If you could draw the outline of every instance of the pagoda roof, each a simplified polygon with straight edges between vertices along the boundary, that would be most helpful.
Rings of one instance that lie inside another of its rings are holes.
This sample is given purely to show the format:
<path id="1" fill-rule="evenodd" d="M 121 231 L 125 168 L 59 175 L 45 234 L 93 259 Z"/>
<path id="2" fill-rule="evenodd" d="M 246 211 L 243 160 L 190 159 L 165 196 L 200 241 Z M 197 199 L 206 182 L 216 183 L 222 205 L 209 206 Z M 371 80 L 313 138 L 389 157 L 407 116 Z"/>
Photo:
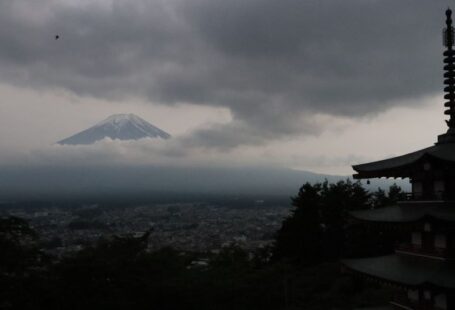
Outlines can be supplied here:
<path id="1" fill-rule="evenodd" d="M 358 174 L 354 175 L 354 178 L 360 179 L 361 178 L 386 177 L 409 177 L 409 169 L 406 169 L 426 157 L 432 158 L 448 162 L 455 162 L 455 143 L 450 141 L 447 143 L 438 143 L 433 146 L 429 147 L 407 154 L 387 159 L 364 164 L 354 165 L 353 168 Z"/>
<path id="2" fill-rule="evenodd" d="M 432 203 L 421 202 L 423 203 L 413 202 L 408 203 L 399 203 L 398 205 L 370 210 L 354 211 L 350 213 L 354 218 L 367 221 L 382 222 L 416 222 L 424 219 L 428 217 L 431 217 L 438 220 L 448 221 L 450 222 L 455 221 L 455 206 L 443 202 L 439 203 L 434 202 Z"/>
<path id="3" fill-rule="evenodd" d="M 451 264 L 446 261 L 433 260 L 410 256 L 392 255 L 378 257 L 361 259 L 352 259 L 344 260 L 343 263 L 347 268 L 385 281 L 408 286 L 415 287 L 431 284 L 435 286 L 444 288 L 455 289 L 455 265 Z"/>

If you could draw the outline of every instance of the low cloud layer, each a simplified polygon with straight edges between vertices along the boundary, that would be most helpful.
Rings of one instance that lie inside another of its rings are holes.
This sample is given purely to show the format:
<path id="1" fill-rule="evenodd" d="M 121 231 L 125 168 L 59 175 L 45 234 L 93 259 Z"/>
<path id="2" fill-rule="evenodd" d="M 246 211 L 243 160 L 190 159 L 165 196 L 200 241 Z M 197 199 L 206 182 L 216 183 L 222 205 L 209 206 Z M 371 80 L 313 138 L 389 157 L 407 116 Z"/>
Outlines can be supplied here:
<path id="1" fill-rule="evenodd" d="M 442 1 L 412 1 L 316 0 L 308 1 L 286 0 L 231 0 L 157 0 L 126 2 L 121 0 L 89 1 L 22 0 L 0 2 L 0 81 L 22 87 L 50 90 L 63 88 L 77 95 L 119 100 L 136 97 L 164 105 L 187 103 L 229 108 L 233 119 L 231 123 L 199 130 L 186 142 L 205 147 L 230 148 L 242 145 L 254 145 L 299 134 L 319 134 L 326 126 L 317 122 L 315 115 L 361 117 L 378 113 L 400 103 L 407 102 L 441 91 L 442 48 L 440 35 L 447 3 Z M 61 39 L 53 39 L 57 33 Z"/>

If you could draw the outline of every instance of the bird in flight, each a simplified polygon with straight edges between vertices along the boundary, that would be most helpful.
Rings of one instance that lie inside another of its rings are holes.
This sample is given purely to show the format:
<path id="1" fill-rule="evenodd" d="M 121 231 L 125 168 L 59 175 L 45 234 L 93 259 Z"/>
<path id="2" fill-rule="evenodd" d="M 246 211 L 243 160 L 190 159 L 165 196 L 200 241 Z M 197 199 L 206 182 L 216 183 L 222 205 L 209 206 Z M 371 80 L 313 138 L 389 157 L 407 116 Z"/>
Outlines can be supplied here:
<path id="1" fill-rule="evenodd" d="M 61 37 L 59 35 L 55 35 L 55 40 L 57 40 Z"/>

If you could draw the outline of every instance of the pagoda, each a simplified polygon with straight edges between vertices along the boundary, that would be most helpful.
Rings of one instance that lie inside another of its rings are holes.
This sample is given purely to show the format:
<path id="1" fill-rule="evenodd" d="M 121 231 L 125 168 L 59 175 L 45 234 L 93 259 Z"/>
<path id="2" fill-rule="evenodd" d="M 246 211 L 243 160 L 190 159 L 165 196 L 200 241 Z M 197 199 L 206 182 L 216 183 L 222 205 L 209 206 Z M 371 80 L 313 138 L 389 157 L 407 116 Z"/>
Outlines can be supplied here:
<path id="1" fill-rule="evenodd" d="M 443 32 L 445 49 L 444 54 L 445 114 L 449 116 L 446 121 L 448 128 L 446 133 L 438 136 L 435 145 L 407 154 L 379 161 L 353 166 L 355 179 L 364 179 L 384 177 L 399 178 L 409 178 L 413 190 L 404 201 L 400 201 L 396 205 L 372 210 L 352 212 L 353 217 L 370 225 L 378 225 L 405 233 L 403 240 L 397 241 L 393 255 L 358 259 L 343 260 L 344 267 L 354 273 L 392 286 L 397 288 L 397 293 L 388 308 L 414 310 L 455 310 L 455 68 L 454 31 L 452 26 L 451 9 L 446 10 L 446 27 Z"/>

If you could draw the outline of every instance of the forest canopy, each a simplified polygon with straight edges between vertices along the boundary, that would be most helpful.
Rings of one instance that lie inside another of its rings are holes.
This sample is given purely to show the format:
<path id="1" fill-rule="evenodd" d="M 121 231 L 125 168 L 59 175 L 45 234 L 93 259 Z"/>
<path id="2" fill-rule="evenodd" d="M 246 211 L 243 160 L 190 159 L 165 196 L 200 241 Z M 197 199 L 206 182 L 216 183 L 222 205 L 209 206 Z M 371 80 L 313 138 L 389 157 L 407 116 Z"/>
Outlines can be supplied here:
<path id="1" fill-rule="evenodd" d="M 393 186 L 386 192 L 381 190 L 371 193 L 365 190 L 359 182 L 342 181 L 331 185 L 327 182 L 303 185 L 291 202 L 291 212 L 277 232 L 274 245 L 249 252 L 235 244 L 223 248 L 217 253 L 183 252 L 170 248 L 163 248 L 151 251 L 147 246 L 149 238 L 153 238 L 152 230 L 139 237 L 130 235 L 102 238 L 98 242 L 86 246 L 78 252 L 69 253 L 61 258 L 53 257 L 45 252 L 38 236 L 25 220 L 13 217 L 0 218 L 0 309 L 127 309 L 175 309 L 179 307 L 190 309 L 288 309 L 296 308 L 315 309 L 351 309 L 355 307 L 374 305 L 388 299 L 388 291 L 341 273 L 338 261 L 341 257 L 366 255 L 389 250 L 387 237 L 371 230 L 366 230 L 349 216 L 349 211 L 372 208 L 380 208 L 404 197 L 400 188 Z M 367 231 L 371 238 L 364 238 Z M 381 245 L 372 247 L 377 242 Z"/>

